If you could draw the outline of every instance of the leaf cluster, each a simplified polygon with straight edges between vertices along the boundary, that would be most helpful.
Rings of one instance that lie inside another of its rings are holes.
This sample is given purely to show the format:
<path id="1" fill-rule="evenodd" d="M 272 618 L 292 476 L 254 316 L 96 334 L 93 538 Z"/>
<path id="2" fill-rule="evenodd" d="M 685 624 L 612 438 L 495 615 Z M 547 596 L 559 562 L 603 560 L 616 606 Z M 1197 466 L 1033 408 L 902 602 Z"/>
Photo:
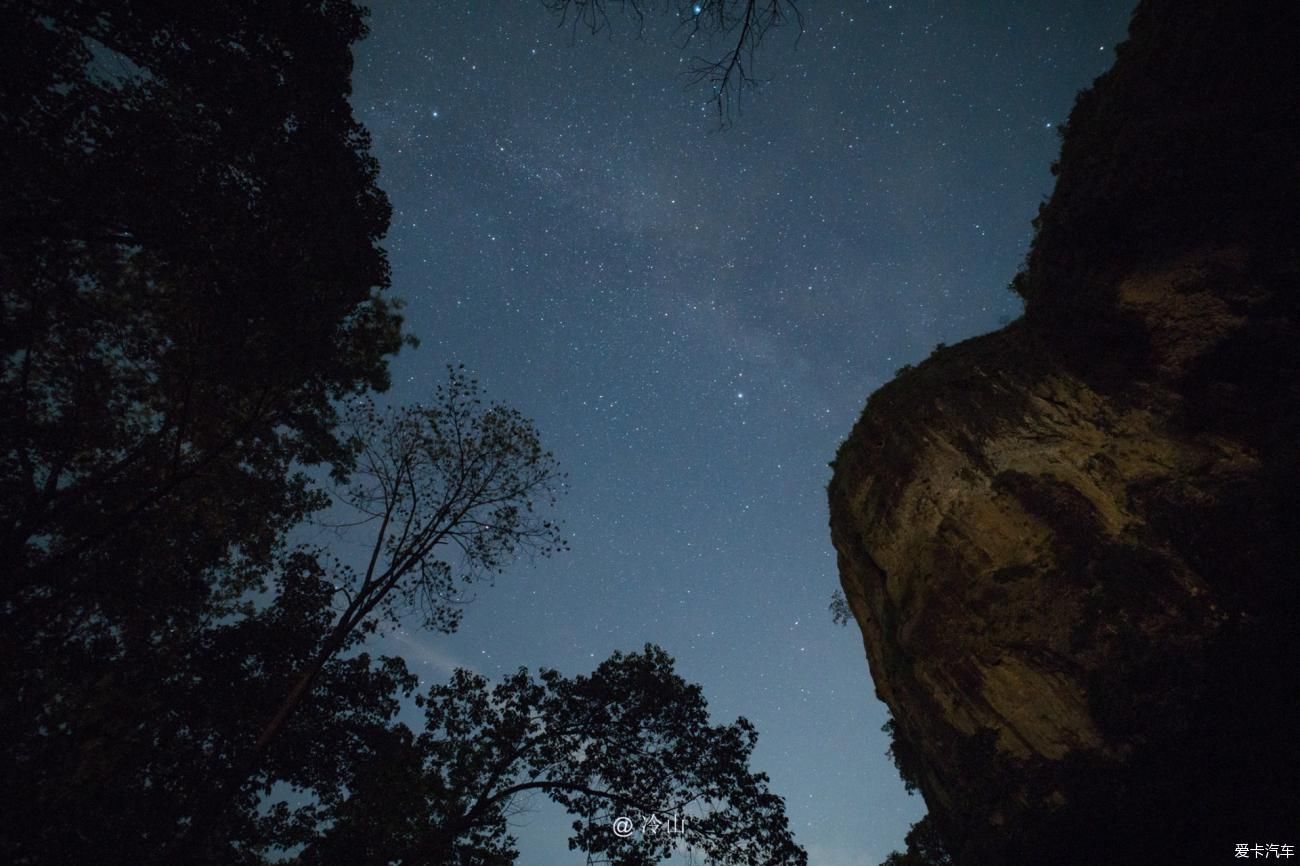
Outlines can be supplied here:
<path id="1" fill-rule="evenodd" d="M 380 409 L 370 397 L 356 398 L 347 408 L 342 426 L 358 458 L 340 498 L 361 516 L 355 525 L 377 527 L 366 573 L 344 581 L 350 609 L 372 609 L 378 601 L 394 620 L 405 610 L 418 611 L 427 627 L 451 632 L 460 621 L 461 587 L 498 572 L 520 554 L 548 556 L 568 548 L 558 524 L 541 515 L 555 504 L 565 480 L 552 454 L 543 449 L 536 427 L 516 410 L 497 404 L 484 405 L 478 385 L 460 369 L 448 369 L 448 383 L 438 386 L 432 404 Z M 459 554 L 452 562 L 444 555 L 449 549 Z"/>
<path id="2" fill-rule="evenodd" d="M 569 846 L 601 861 L 624 864 L 653 863 L 686 848 L 717 864 L 804 864 L 807 858 L 790 836 L 781 799 L 768 790 L 766 777 L 747 768 L 758 735 L 743 717 L 728 725 L 711 725 L 700 689 L 675 675 L 672 659 L 662 649 L 648 644 L 641 653 L 615 653 L 588 676 L 566 677 L 551 669 L 534 676 L 522 669 L 494 686 L 478 674 L 459 669 L 448 684 L 434 686 L 419 699 L 426 718 L 426 730 L 417 737 L 398 725 L 379 759 L 358 769 L 348 786 L 353 795 L 328 815 L 329 829 L 304 852 L 299 862 L 313 866 L 401 862 L 480 863 L 513 856 L 507 821 L 532 794 L 544 794 L 576 817 Z M 681 833 L 615 834 L 611 822 L 618 816 L 684 816 Z M 374 833 L 376 825 L 392 829 L 387 834 Z"/>
<path id="3" fill-rule="evenodd" d="M 905 838 L 906 849 L 902 852 L 894 851 L 887 857 L 881 866 L 949 866 L 954 862 L 944 845 L 931 815 L 927 814 L 910 828 Z"/>
<path id="4" fill-rule="evenodd" d="M 336 399 L 387 384 L 386 358 L 402 344 L 396 303 L 384 297 L 389 268 L 379 243 L 390 218 L 366 135 L 348 106 L 352 43 L 364 33 L 363 13 L 349 2 L 175 4 L 38 1 L 0 6 L 0 322 L 0 674 L 3 678 L 0 732 L 6 743 L 0 798 L 16 807 L 0 853 L 5 862 L 90 862 L 110 850 L 127 862 L 150 863 L 193 806 L 193 794 L 235 760 L 237 745 L 319 635 L 318 591 L 310 570 L 284 558 L 284 534 L 324 504 L 299 469 L 319 462 L 346 466 L 351 454 L 337 436 Z M 333 668 L 321 695 L 356 689 L 348 709 L 316 732 L 382 711 L 373 675 L 352 665 Z M 279 571 L 284 601 L 258 614 L 246 600 Z M 251 832 L 247 811 L 230 838 Z"/>
<path id="5" fill-rule="evenodd" d="M 181 626 L 221 570 L 237 596 L 244 564 L 266 560 L 282 533 L 320 505 L 294 467 L 348 458 L 333 432 L 337 397 L 386 384 L 386 357 L 400 346 L 400 316 L 381 292 L 388 284 L 388 264 L 378 243 L 390 219 L 366 136 L 348 107 L 351 43 L 364 32 L 360 12 L 346 2 L 288 4 L 274 13 L 225 2 L 186 9 L 133 0 L 111 5 L 75 2 L 3 4 L 0 26 L 13 48 L 0 90 L 0 394 L 0 557 L 9 628 L 65 634 L 98 617 L 122 622 L 142 641 L 158 630 Z"/>

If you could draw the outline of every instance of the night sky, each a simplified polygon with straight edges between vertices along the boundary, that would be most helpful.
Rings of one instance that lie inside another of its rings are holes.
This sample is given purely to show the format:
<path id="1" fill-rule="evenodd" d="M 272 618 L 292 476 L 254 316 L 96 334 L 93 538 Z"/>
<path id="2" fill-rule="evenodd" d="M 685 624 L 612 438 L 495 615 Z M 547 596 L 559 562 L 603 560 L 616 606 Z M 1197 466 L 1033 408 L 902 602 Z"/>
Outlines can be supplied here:
<path id="1" fill-rule="evenodd" d="M 388 239 L 394 294 L 407 300 L 407 328 L 422 342 L 393 363 L 394 402 L 426 400 L 450 363 L 465 363 L 492 396 L 533 418 L 570 479 L 558 511 L 573 551 L 556 559 L 518 564 L 480 591 L 455 636 L 406 631 L 388 640 L 423 678 L 440 681 L 456 665 L 494 676 L 523 666 L 586 673 L 613 651 L 658 643 L 676 658 L 681 675 L 703 685 L 717 723 L 746 715 L 761 733 L 753 765 L 768 773 L 814 866 L 879 863 L 925 810 L 920 797 L 908 797 L 886 753 L 885 708 L 876 700 L 857 629 L 833 626 L 827 606 L 838 582 L 824 499 L 830 461 L 872 391 L 934 348 L 995 329 L 1020 313 L 1008 285 L 1027 249 L 1037 205 L 1051 189 L 1050 164 L 1075 93 L 1110 65 L 1132 2 L 820 2 L 805 0 L 806 32 L 773 32 L 756 58 L 763 88 L 749 91 L 733 128 L 721 133 L 708 90 L 683 87 L 690 53 L 720 54 L 722 42 L 682 53 L 671 37 L 675 18 L 649 16 L 642 39 L 626 21 L 596 38 L 558 25 L 538 0 L 445 3 L 383 1 L 372 6 L 371 36 L 358 47 L 353 105 L 369 129 L 395 215 Z M 580 864 L 565 842 L 568 821 L 540 803 L 514 820 L 527 866 Z"/>

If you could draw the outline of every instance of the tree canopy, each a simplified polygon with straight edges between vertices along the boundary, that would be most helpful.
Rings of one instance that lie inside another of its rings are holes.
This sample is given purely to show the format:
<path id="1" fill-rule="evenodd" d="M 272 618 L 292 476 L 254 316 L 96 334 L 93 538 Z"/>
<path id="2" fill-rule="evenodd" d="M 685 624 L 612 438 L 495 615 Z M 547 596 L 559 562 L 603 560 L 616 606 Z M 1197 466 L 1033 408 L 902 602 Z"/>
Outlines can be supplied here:
<path id="1" fill-rule="evenodd" d="M 419 736 L 400 726 L 390 730 L 369 761 L 352 769 L 346 798 L 324 813 L 329 828 L 297 859 L 302 865 L 417 863 L 473 864 L 512 861 L 515 843 L 506 821 L 525 794 L 541 792 L 576 816 L 569 845 L 603 861 L 625 864 L 653 863 L 687 847 L 717 864 L 803 865 L 807 858 L 789 833 L 782 800 L 768 790 L 766 775 L 749 771 L 748 760 L 758 735 L 743 717 L 728 725 L 711 725 L 701 690 L 675 675 L 672 659 L 660 648 L 647 645 L 642 653 L 615 653 L 588 676 L 565 677 L 551 669 L 534 677 L 523 669 L 492 687 L 484 677 L 461 669 L 447 685 L 434 686 L 420 700 L 427 726 Z"/>
<path id="2" fill-rule="evenodd" d="M 348 3 L 290 4 L 272 11 L 230 2 L 182 10 L 150 2 L 4 4 L 0 25 L 11 41 L 0 95 L 2 220 L 0 336 L 0 411 L 8 421 L 0 430 L 0 555 L 6 625 L 57 632 L 67 624 L 101 617 L 130 624 L 118 641 L 177 626 L 203 587 L 185 580 L 267 556 L 275 538 L 315 505 L 293 467 L 350 457 L 334 434 L 336 398 L 387 385 L 386 359 L 402 342 L 396 304 L 384 296 L 389 270 L 379 242 L 390 217 L 365 134 L 348 108 L 350 44 L 364 33 L 361 14 Z"/>
<path id="3" fill-rule="evenodd" d="M 563 480 L 533 425 L 515 410 L 482 401 L 476 383 L 457 370 L 425 405 L 384 409 L 373 395 L 388 386 L 387 360 L 404 342 L 381 242 L 390 217 L 366 134 L 349 109 L 351 45 L 365 34 L 364 13 L 349 1 L 176 4 L 38 0 L 0 10 L 0 367 L 0 735 L 4 740 L 0 792 L 7 809 L 0 858 L 11 864 L 125 863 L 262 864 L 293 855 L 301 862 L 510 862 L 515 855 L 500 823 L 524 790 L 543 790 L 583 820 L 574 844 L 622 863 L 646 863 L 668 851 L 663 840 L 612 835 L 604 814 L 615 805 L 651 814 L 690 804 L 702 809 L 687 841 L 718 862 L 802 863 L 785 825 L 782 803 L 747 765 L 756 734 L 746 721 L 713 726 L 698 688 L 680 681 L 663 651 L 614 656 L 589 677 L 521 673 L 495 686 L 466 672 L 420 696 L 428 723 L 419 734 L 395 720 L 418 683 L 400 659 L 366 653 L 367 640 L 387 624 L 412 621 L 443 632 L 456 628 L 466 588 L 523 555 L 563 549 L 559 527 L 545 515 Z M 291 544 L 291 529 L 328 512 L 369 538 L 365 562 L 345 562 L 329 549 Z M 269 795 L 296 791 L 292 806 Z"/>
<path id="4" fill-rule="evenodd" d="M 893 851 L 882 864 L 882 866 L 951 866 L 952 860 L 934 824 L 932 816 L 928 814 L 910 827 L 905 839 L 906 848 L 904 852 Z"/>
<path id="5" fill-rule="evenodd" d="M 352 448 L 337 435 L 336 400 L 387 385 L 386 359 L 402 344 L 396 303 L 385 296 L 389 270 L 380 242 L 390 217 L 365 134 L 347 105 L 352 43 L 365 32 L 361 12 L 344 1 L 259 7 L 231 2 L 189 7 L 130 0 L 109 4 L 73 1 L 0 5 L 0 31 L 6 35 L 0 78 L 0 482 L 0 663 L 4 678 L 5 802 L 16 806 L 4 853 L 10 862 L 85 862 L 110 838 L 127 857 L 189 802 L 170 783 L 199 783 L 238 728 L 213 679 L 259 672 L 272 679 L 306 631 L 277 633 L 278 647 L 227 641 L 259 633 L 239 599 L 283 562 L 283 534 L 323 502 L 298 469 L 325 461 L 346 471 Z M 304 569 L 293 567 L 281 579 L 296 586 Z"/>

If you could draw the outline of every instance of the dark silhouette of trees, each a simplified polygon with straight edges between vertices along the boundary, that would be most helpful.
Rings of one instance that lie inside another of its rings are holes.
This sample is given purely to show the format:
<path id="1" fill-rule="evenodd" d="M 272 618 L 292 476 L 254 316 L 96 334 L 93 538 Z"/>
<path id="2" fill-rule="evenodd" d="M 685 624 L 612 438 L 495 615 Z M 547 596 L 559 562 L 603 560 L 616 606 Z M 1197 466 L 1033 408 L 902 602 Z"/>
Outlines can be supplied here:
<path id="1" fill-rule="evenodd" d="M 361 12 L 345 1 L 278 5 L 43 2 L 0 4 L 0 415 L 0 735 L 5 743 L 0 799 L 13 806 L 2 854 L 7 862 L 88 862 L 108 850 L 149 855 L 148 835 L 175 831 L 181 781 L 198 784 L 239 732 L 224 706 L 240 692 L 214 687 L 218 664 L 202 648 L 244 611 L 239 600 L 281 561 L 284 532 L 322 504 L 297 468 L 327 462 L 345 469 L 354 455 L 336 433 L 335 400 L 387 385 L 386 358 L 402 344 L 396 304 L 383 295 L 389 272 L 379 241 L 390 217 L 365 134 L 348 107 L 351 44 L 365 32 Z M 248 648 L 273 667 L 281 663 L 270 648 Z M 186 694 L 194 679 L 212 687 L 205 698 Z"/>
<path id="2" fill-rule="evenodd" d="M 951 866 L 953 861 L 946 849 L 931 816 L 927 814 L 911 827 L 905 838 L 906 848 L 903 852 L 893 851 L 882 864 L 882 866 Z"/>
<path id="3" fill-rule="evenodd" d="M 382 617 L 397 622 L 408 609 L 417 612 L 427 628 L 450 633 L 458 626 L 463 601 L 458 587 L 485 573 L 498 572 L 521 551 L 549 555 L 567 547 L 557 524 L 541 516 L 539 506 L 554 505 L 562 477 L 551 454 L 543 450 L 536 428 L 517 411 L 500 405 L 483 405 L 476 382 L 454 369 L 447 385 L 438 387 L 433 404 L 380 410 L 370 398 L 358 398 L 348 410 L 344 427 L 360 456 L 339 497 L 363 516 L 354 525 L 374 529 L 364 572 L 336 562 L 327 580 L 344 602 L 320 648 L 257 738 L 256 749 L 263 750 L 302 700 L 325 663 L 347 644 L 351 635 L 375 631 Z M 458 555 L 460 570 L 444 554 L 448 549 Z"/>
<path id="4" fill-rule="evenodd" d="M 281 571 L 295 576 L 294 589 L 317 582 L 316 594 L 331 601 L 331 608 L 302 611 L 312 617 L 315 646 L 298 660 L 287 684 L 251 741 L 234 747 L 236 757 L 226 778 L 214 777 L 207 792 L 197 801 L 190 830 L 178 850 L 187 857 L 199 857 L 241 788 L 255 776 L 272 744 L 283 735 L 290 718 L 308 700 L 328 663 L 387 621 L 397 626 L 409 614 L 417 614 L 426 628 L 451 633 L 460 620 L 461 587 L 501 569 L 521 553 L 549 555 L 567 547 L 557 524 L 542 516 L 543 507 L 554 505 L 563 478 L 552 455 L 543 450 L 536 428 L 516 410 L 483 402 L 476 382 L 454 368 L 429 405 L 381 409 L 368 397 L 355 398 L 344 413 L 341 430 L 357 455 L 349 476 L 340 480 L 336 498 L 351 530 L 372 533 L 361 569 L 329 556 L 328 551 L 298 548 L 290 553 Z"/>
<path id="5" fill-rule="evenodd" d="M 0 428 L 0 801 L 6 808 L 0 860 L 16 864 L 122 863 L 251 864 L 306 846 L 301 857 L 324 855 L 343 842 L 377 767 L 411 788 L 389 787 L 393 818 L 446 814 L 441 837 L 375 833 L 402 857 L 418 857 L 445 837 L 475 862 L 506 862 L 511 852 L 492 841 L 493 813 L 510 808 L 510 785 L 537 783 L 592 821 L 597 807 L 572 787 L 577 772 L 604 773 L 605 794 L 660 808 L 642 774 L 658 768 L 674 774 L 664 796 L 695 792 L 728 814 L 744 803 L 751 817 L 700 825 L 736 848 L 795 860 L 778 801 L 744 765 L 754 740 L 747 723 L 710 727 L 697 691 L 670 676 L 662 655 L 615 657 L 599 691 L 607 721 L 587 725 L 582 754 L 538 733 L 573 726 L 597 679 L 506 681 L 539 721 L 519 743 L 522 764 L 503 765 L 472 828 L 454 822 L 472 817 L 434 778 L 463 781 L 457 761 L 494 760 L 515 718 L 481 716 L 486 685 L 461 677 L 426 698 L 444 719 L 418 738 L 393 720 L 417 684 L 400 659 L 369 656 L 364 642 L 385 623 L 417 615 L 428 628 L 454 629 L 465 587 L 527 552 L 546 553 L 562 545 L 556 526 L 540 515 L 560 478 L 530 423 L 508 408 L 480 403 L 475 384 L 456 372 L 430 406 L 381 411 L 367 395 L 387 387 L 387 358 L 403 344 L 398 304 L 385 296 L 389 269 L 380 242 L 390 219 L 366 136 L 349 109 L 351 45 L 365 33 L 363 13 L 350 2 L 159 4 L 144 0 L 35 2 L 0 4 Z M 364 564 L 343 563 L 322 549 L 290 546 L 288 532 L 326 509 L 372 539 Z M 700 762 L 688 768 L 653 750 L 620 760 L 608 738 L 663 737 Z M 636 863 L 654 852 L 592 831 L 584 844 Z M 455 718 L 479 718 L 487 742 L 459 741 Z M 269 793 L 297 791 L 296 805 L 269 805 Z"/>
<path id="6" fill-rule="evenodd" d="M 835 589 L 832 594 L 828 608 L 831 614 L 832 621 L 835 625 L 846 626 L 855 620 L 846 597 L 841 589 Z"/>
<path id="7" fill-rule="evenodd" d="M 390 217 L 363 131 L 348 108 L 350 44 L 364 32 L 360 14 L 349 3 L 300 4 L 254 14 L 236 2 L 179 8 L 149 2 L 4 4 L 0 26 L 9 41 L 0 93 L 0 290 L 0 415 L 0 612 L 5 632 L 25 637 L 9 659 L 69 643 L 101 642 L 95 654 L 122 652 L 192 626 L 210 600 L 237 596 L 248 565 L 268 558 L 279 535 L 318 504 L 292 467 L 351 458 L 334 434 L 334 399 L 387 385 L 386 359 L 401 343 L 396 305 L 381 294 L 389 279 L 384 253 L 377 245 Z"/>
<path id="8" fill-rule="evenodd" d="M 745 718 L 724 726 L 710 724 L 701 690 L 676 676 L 670 656 L 649 644 L 642 653 L 615 653 L 590 675 L 567 678 L 545 669 L 535 679 L 523 669 L 495 686 L 475 674 L 460 669 L 448 685 L 432 687 L 420 700 L 428 725 L 418 737 L 400 726 L 390 730 L 369 761 L 355 767 L 346 787 L 351 794 L 324 813 L 330 828 L 297 859 L 302 866 L 389 864 L 474 864 L 513 861 L 514 845 L 506 823 L 522 796 L 540 791 L 577 817 L 569 845 L 603 861 L 624 864 L 652 863 L 688 846 L 712 863 L 803 866 L 807 857 L 790 836 L 781 798 L 768 792 L 766 776 L 750 772 L 747 761 L 758 736 Z"/>
<path id="9" fill-rule="evenodd" d="M 647 12 L 659 11 L 674 14 L 678 22 L 675 32 L 685 50 L 700 41 L 711 43 L 715 38 L 725 44 L 721 54 L 692 56 L 688 72 L 689 85 L 706 85 L 712 90 L 720 124 L 728 126 L 740 110 L 744 91 L 758 83 L 753 74 L 755 53 L 771 30 L 794 23 L 802 33 L 803 16 L 795 0 L 663 0 L 662 4 L 654 0 L 543 0 L 547 8 L 559 16 L 562 22 L 569 21 L 596 34 L 610 26 L 609 14 L 612 6 L 629 15 L 641 29 Z"/>

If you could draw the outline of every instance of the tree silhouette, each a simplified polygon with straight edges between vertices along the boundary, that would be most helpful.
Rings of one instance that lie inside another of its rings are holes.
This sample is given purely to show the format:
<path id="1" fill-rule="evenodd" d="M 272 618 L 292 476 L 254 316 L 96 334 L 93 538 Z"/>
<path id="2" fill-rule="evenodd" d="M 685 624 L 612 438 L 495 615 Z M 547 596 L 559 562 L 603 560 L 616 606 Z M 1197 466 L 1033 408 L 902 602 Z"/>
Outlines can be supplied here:
<path id="1" fill-rule="evenodd" d="M 414 613 L 433 629 L 454 629 L 464 589 L 526 552 L 545 553 L 562 544 L 556 527 L 537 513 L 561 480 L 531 425 L 511 409 L 481 404 L 475 384 L 456 372 L 429 407 L 381 410 L 365 394 L 387 387 L 387 359 L 403 342 L 380 240 L 390 217 L 365 134 L 348 107 L 352 43 L 365 33 L 363 12 L 349 2 L 161 4 L 140 0 L 0 3 L 0 365 L 0 739 L 0 799 L 7 805 L 0 860 L 17 864 L 117 863 L 262 864 L 300 844 L 311 857 L 341 840 L 370 767 L 382 767 L 415 787 L 389 791 L 397 804 L 422 796 L 433 766 L 394 764 L 396 756 L 446 750 L 392 722 L 416 682 L 401 660 L 361 652 L 380 625 Z M 716 780 L 705 793 L 724 810 L 748 802 L 756 822 L 700 824 L 744 851 L 787 851 L 780 806 L 760 777 L 740 772 L 754 736 L 747 724 L 718 729 L 690 714 L 656 729 L 676 737 Z M 331 504 L 328 492 L 303 470 L 327 466 L 337 484 L 332 515 L 353 509 L 353 532 L 371 532 L 368 560 L 355 566 L 314 548 L 289 546 L 289 531 Z M 647 693 L 687 710 L 699 693 L 662 678 L 637 691 L 641 717 L 653 718 Z M 483 862 L 509 854 L 490 845 L 491 821 L 469 829 L 440 824 Z M 427 699 L 451 718 L 487 687 L 459 679 Z M 652 807 L 640 775 L 618 776 L 618 767 L 656 767 L 650 754 L 620 766 L 611 755 L 596 770 Z M 595 809 L 556 774 L 581 755 L 555 751 L 554 772 L 530 763 L 583 816 Z M 547 675 L 543 712 L 578 712 L 577 684 Z M 634 728 L 615 719 L 587 731 L 588 738 L 631 736 Z M 302 795 L 297 807 L 267 805 L 268 794 L 284 785 Z M 511 800 L 499 787 L 479 817 Z M 631 844 L 590 837 L 591 850 Z"/>
<path id="2" fill-rule="evenodd" d="M 364 572 L 336 561 L 328 580 L 345 602 L 318 651 L 257 739 L 256 749 L 264 749 L 305 695 L 323 664 L 356 634 L 376 630 L 381 616 L 395 622 L 408 610 L 418 611 L 426 628 L 453 632 L 461 619 L 459 585 L 500 569 L 522 551 L 548 555 L 567 547 L 557 524 L 540 516 L 540 505 L 553 505 L 563 479 L 551 454 L 542 449 L 536 428 L 517 411 L 497 404 L 483 406 L 477 383 L 458 370 L 451 370 L 448 384 L 438 387 L 432 405 L 379 410 L 370 398 L 358 398 L 349 409 L 344 426 L 361 455 L 340 497 L 364 517 L 354 525 L 375 529 Z M 443 555 L 449 550 L 458 554 L 460 570 Z"/>
<path id="3" fill-rule="evenodd" d="M 647 645 L 642 653 L 615 653 L 588 676 L 567 677 L 546 669 L 535 678 L 523 669 L 493 687 L 480 675 L 459 669 L 449 684 L 432 688 L 420 700 L 428 724 L 418 737 L 399 725 L 368 753 L 374 757 L 356 765 L 346 786 L 350 794 L 323 814 L 327 828 L 297 859 L 301 866 L 513 863 L 516 853 L 506 820 L 530 791 L 543 793 L 576 817 L 569 846 L 610 864 L 649 864 L 687 847 L 711 863 L 803 866 L 807 857 L 789 833 L 782 799 L 768 791 L 766 777 L 747 768 L 758 735 L 743 717 L 730 725 L 711 725 L 700 689 L 675 675 L 672 659 L 660 648 Z"/>
<path id="4" fill-rule="evenodd" d="M 836 625 L 845 626 L 854 621 L 852 611 L 842 589 L 835 589 L 832 594 L 828 608 L 831 614 L 832 622 Z"/>
<path id="5" fill-rule="evenodd" d="M 348 106 L 352 43 L 364 33 L 363 13 L 348 2 L 160 4 L 143 0 L 0 3 L 0 406 L 0 739 L 0 797 L 11 809 L 0 851 L 5 862 L 85 862 L 110 856 L 147 863 L 182 818 L 192 790 L 220 768 L 245 732 L 231 710 L 261 696 L 252 669 L 278 680 L 281 662 L 268 633 L 236 663 L 229 624 L 248 615 L 240 600 L 281 562 L 284 533 L 323 503 L 296 469 L 325 462 L 345 467 L 353 455 L 337 435 L 336 401 L 387 384 L 386 358 L 401 346 L 398 307 L 384 296 L 389 270 L 379 242 L 390 219 L 366 136 Z M 363 715 L 374 689 L 359 687 L 352 705 Z M 284 650 L 304 636 L 285 634 Z"/>
<path id="6" fill-rule="evenodd" d="M 910 828 L 905 838 L 906 848 L 904 852 L 893 851 L 880 866 L 951 866 L 953 861 L 946 849 L 931 816 L 927 814 Z"/>
<path id="7" fill-rule="evenodd" d="M 431 405 L 381 409 L 368 397 L 353 399 L 342 426 L 359 457 L 336 497 L 361 516 L 350 528 L 373 532 L 364 566 L 359 570 L 320 551 L 297 549 L 288 564 L 298 575 L 297 583 L 317 581 L 317 592 L 338 600 L 339 613 L 325 619 L 316 611 L 318 641 L 311 654 L 300 662 L 285 692 L 224 780 L 218 776 L 195 810 L 192 829 L 180 849 L 197 857 L 238 791 L 265 761 L 265 753 L 310 695 L 326 664 L 386 621 L 398 624 L 407 613 L 418 613 L 425 627 L 450 633 L 458 625 L 463 601 L 458 588 L 499 570 L 522 552 L 549 555 L 566 547 L 557 524 L 541 516 L 542 507 L 553 505 L 563 479 L 551 454 L 543 450 L 536 428 L 517 411 L 497 404 L 483 404 L 477 383 L 458 369 L 450 369 L 448 382 L 438 387 Z"/>
<path id="8" fill-rule="evenodd" d="M 378 240 L 387 228 L 390 208 L 375 184 L 377 167 L 348 105 L 351 43 L 364 32 L 361 13 L 347 2 L 303 3 L 251 11 L 235 1 L 185 7 L 131 0 L 110 4 L 71 1 L 0 6 L 0 29 L 7 35 L 0 98 L 0 416 L 0 627 L 23 638 L 9 659 L 92 638 L 122 647 L 191 626 L 213 590 L 213 575 L 238 582 L 240 563 L 268 557 L 279 535 L 317 505 L 292 468 L 349 457 L 334 435 L 336 398 L 387 385 L 386 359 L 401 343 L 396 305 L 383 297 L 389 270 Z"/>
<path id="9" fill-rule="evenodd" d="M 752 72 L 755 53 L 771 30 L 793 23 L 802 32 L 804 20 L 795 0 L 664 0 L 661 11 L 674 13 L 678 22 L 675 31 L 685 49 L 701 39 L 710 43 L 716 36 L 727 45 L 720 56 L 693 55 L 688 70 L 689 84 L 705 84 L 712 89 L 720 123 L 726 127 L 740 110 L 744 91 L 758 83 Z M 643 26 L 646 13 L 659 4 L 653 0 L 543 0 L 547 8 L 576 27 L 584 27 L 594 35 L 610 26 L 610 7 L 616 5 L 634 19 L 639 29 Z"/>

